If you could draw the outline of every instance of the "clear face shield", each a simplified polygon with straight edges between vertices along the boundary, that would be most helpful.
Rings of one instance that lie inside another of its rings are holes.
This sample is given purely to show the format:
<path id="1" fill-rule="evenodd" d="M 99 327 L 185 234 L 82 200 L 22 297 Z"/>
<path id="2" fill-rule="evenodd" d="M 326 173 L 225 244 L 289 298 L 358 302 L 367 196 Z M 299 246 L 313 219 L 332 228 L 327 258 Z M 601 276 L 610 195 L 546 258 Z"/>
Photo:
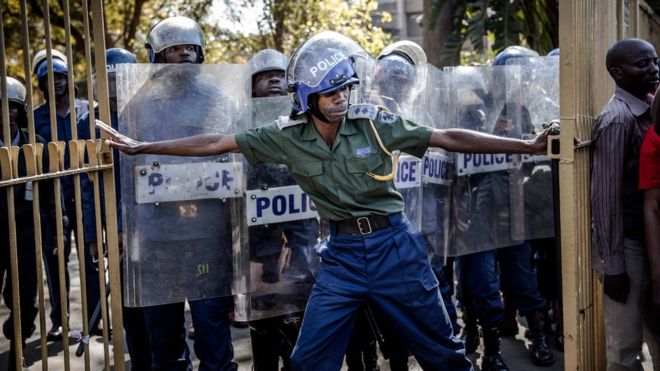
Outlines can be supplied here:
<path id="1" fill-rule="evenodd" d="M 370 84 L 374 61 L 355 41 L 335 32 L 326 31 L 318 34 L 309 39 L 292 55 L 287 70 L 287 84 L 289 91 L 294 93 L 294 103 L 293 108 L 299 113 L 305 112 L 309 103 L 309 96 L 313 94 L 328 91 L 339 82 L 343 83 L 350 79 L 353 86 L 350 99 L 351 104 L 367 102 L 368 88 Z M 338 70 L 336 68 L 349 59 L 352 67 Z"/>

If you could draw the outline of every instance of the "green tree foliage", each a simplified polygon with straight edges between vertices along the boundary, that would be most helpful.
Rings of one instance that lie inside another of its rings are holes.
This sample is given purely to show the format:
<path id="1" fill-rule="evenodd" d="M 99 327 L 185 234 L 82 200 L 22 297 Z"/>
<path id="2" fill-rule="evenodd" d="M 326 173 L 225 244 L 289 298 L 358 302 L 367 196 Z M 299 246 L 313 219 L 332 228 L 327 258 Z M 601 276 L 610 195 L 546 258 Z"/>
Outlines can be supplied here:
<path id="1" fill-rule="evenodd" d="M 458 64 L 460 60 L 460 51 L 467 40 L 478 53 L 488 52 L 487 40 L 492 40 L 492 52 L 496 53 L 510 45 L 526 45 L 543 55 L 558 46 L 558 0 L 434 0 L 426 27 L 433 29 L 444 6 L 453 6 L 454 15 L 451 34 L 444 43 L 442 58 L 444 64 Z"/>
<path id="2" fill-rule="evenodd" d="M 306 0 L 104 0 L 106 47 L 123 47 L 137 54 L 139 61 L 145 62 L 149 59 L 143 45 L 149 31 L 159 20 L 176 15 L 187 16 L 198 21 L 204 30 L 207 44 L 207 63 L 245 62 L 253 53 L 265 48 L 273 48 L 289 54 L 305 39 L 321 30 L 333 30 L 354 38 L 372 54 L 378 53 L 390 40 L 388 35 L 372 24 L 371 14 L 377 7 L 377 0 L 326 0 L 322 1 Z M 8 70 L 9 75 L 24 79 L 20 0 L 3 0 L 0 7 L 3 16 Z M 76 80 L 81 81 L 84 74 L 84 37 L 81 1 L 69 1 L 72 31 L 72 44 Z M 27 8 L 31 57 L 39 50 L 45 47 L 43 0 L 27 0 Z M 65 41 L 63 0 L 49 1 L 53 46 L 61 51 L 65 51 Z M 229 14 L 225 17 L 235 22 L 228 24 L 222 24 L 210 16 L 215 1 L 224 1 Z M 239 27 L 242 14 L 259 12 L 256 17 L 251 14 L 251 19 L 257 22 L 257 33 L 247 34 Z"/>
<path id="3" fill-rule="evenodd" d="M 256 34 L 240 34 L 227 29 L 217 37 L 213 45 L 212 58 L 219 61 L 236 62 L 244 61 L 257 51 L 267 48 L 277 49 L 289 56 L 305 40 L 316 33 L 327 30 L 335 31 L 346 35 L 354 39 L 370 53 L 375 56 L 390 40 L 389 36 L 380 28 L 373 25 L 371 15 L 377 8 L 377 0 L 324 0 L 225 0 L 230 12 L 231 19 L 235 22 L 240 22 L 243 17 L 242 10 L 249 9 L 257 9 L 260 14 L 256 17 L 257 29 Z M 389 19 L 389 15 L 385 13 L 385 22 Z"/>
<path id="4" fill-rule="evenodd" d="M 142 45 L 149 30 L 158 20 L 174 15 L 184 15 L 196 19 L 201 19 L 210 12 L 213 0 L 162 0 L 158 1 L 140 0 L 104 0 L 105 29 L 106 28 L 105 38 L 106 48 L 121 47 L 136 53 L 140 61 L 147 61 L 147 55 Z M 4 23 L 5 43 L 9 75 L 24 79 L 21 16 L 20 0 L 3 0 L 2 14 Z M 84 76 L 84 32 L 82 10 L 82 2 L 69 0 L 71 27 L 71 40 L 76 76 Z M 29 31 L 29 40 L 31 52 L 30 58 L 39 50 L 45 48 L 44 5 L 43 0 L 27 0 L 27 8 Z M 65 18 L 63 8 L 63 0 L 49 1 L 49 10 L 53 46 L 61 51 L 65 52 Z M 202 24 L 212 31 L 213 26 Z M 90 27 L 94 21 L 90 19 Z"/>

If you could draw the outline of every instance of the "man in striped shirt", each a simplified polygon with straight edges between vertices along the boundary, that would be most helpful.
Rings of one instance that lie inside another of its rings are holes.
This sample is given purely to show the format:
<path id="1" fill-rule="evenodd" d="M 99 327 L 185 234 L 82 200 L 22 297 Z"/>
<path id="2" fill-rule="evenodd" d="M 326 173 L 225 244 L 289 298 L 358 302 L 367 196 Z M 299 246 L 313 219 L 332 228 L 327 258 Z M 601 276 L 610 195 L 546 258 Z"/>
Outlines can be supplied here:
<path id="1" fill-rule="evenodd" d="M 651 329 L 649 318 L 645 316 L 648 306 L 648 292 L 650 285 L 647 255 L 644 246 L 642 195 L 638 188 L 639 156 L 642 140 L 651 123 L 650 106 L 652 95 L 659 83 L 656 51 L 652 45 L 642 39 L 627 39 L 615 43 L 607 52 L 606 67 L 616 84 L 615 94 L 597 118 L 593 132 L 591 188 L 593 264 L 603 278 L 603 307 L 605 320 L 608 370 L 642 370 L 640 359 L 643 340 L 647 341 L 654 363 L 660 362 L 660 351 L 653 336 L 643 339 L 643 327 Z M 660 329 L 655 325 L 655 333 L 660 335 Z"/>

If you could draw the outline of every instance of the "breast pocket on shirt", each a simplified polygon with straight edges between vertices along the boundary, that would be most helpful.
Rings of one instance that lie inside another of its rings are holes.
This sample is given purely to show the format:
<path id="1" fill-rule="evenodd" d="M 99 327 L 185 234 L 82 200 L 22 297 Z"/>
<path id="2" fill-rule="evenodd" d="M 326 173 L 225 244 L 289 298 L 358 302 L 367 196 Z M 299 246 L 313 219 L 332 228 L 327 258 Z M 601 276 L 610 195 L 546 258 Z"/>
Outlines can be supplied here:
<path id="1" fill-rule="evenodd" d="M 349 158 L 346 159 L 347 172 L 353 176 L 356 182 L 360 184 L 362 189 L 373 190 L 383 187 L 388 182 L 377 181 L 366 173 L 371 173 L 379 175 L 385 175 L 391 171 L 386 169 L 385 163 L 382 157 L 378 154 L 374 154 L 369 156 Z"/>
<path id="2" fill-rule="evenodd" d="M 298 177 L 305 178 L 305 182 L 309 182 L 314 187 L 318 190 L 321 189 L 322 181 L 324 170 L 323 163 L 320 161 L 293 161 L 291 165 L 291 171 Z"/>

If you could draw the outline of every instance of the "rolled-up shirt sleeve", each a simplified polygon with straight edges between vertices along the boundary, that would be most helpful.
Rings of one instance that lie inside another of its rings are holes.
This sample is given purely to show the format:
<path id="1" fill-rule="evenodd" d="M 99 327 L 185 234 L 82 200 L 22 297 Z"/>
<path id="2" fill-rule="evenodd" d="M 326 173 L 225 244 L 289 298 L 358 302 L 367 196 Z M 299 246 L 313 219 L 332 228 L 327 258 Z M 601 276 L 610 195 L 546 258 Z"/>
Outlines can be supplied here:
<path id="1" fill-rule="evenodd" d="M 287 160 L 283 146 L 282 133 L 275 123 L 264 126 L 248 130 L 237 134 L 235 138 L 240 151 L 252 165 L 263 163 L 285 163 Z"/>
<path id="2" fill-rule="evenodd" d="M 593 231 L 592 243 L 600 259 L 600 263 L 605 274 L 612 275 L 624 273 L 625 267 L 623 253 L 624 245 L 623 224 L 623 177 L 626 149 L 626 139 L 631 129 L 628 125 L 617 123 L 611 123 L 601 129 L 592 153 L 591 198 Z"/>
<path id="3" fill-rule="evenodd" d="M 400 118 L 392 124 L 385 124 L 377 123 L 377 129 L 382 140 L 386 147 L 391 150 L 399 150 L 419 158 L 421 158 L 425 155 L 433 129 L 427 126 L 419 124 Z"/>

